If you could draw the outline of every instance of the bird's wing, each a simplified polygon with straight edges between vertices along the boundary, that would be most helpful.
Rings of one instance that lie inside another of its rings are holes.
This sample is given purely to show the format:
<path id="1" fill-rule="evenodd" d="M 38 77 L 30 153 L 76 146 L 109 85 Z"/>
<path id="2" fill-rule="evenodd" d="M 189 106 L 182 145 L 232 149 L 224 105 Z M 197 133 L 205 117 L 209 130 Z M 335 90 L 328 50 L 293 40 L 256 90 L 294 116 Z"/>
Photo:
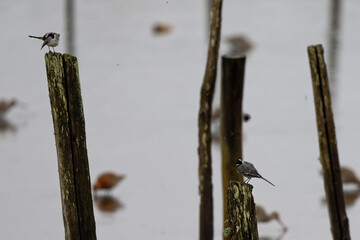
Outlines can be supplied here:
<path id="1" fill-rule="evenodd" d="M 44 41 L 42 45 L 41 49 L 50 42 L 49 41 L 48 39 Z"/>
<path id="2" fill-rule="evenodd" d="M 250 173 L 252 174 L 250 175 L 257 176 L 259 177 L 260 175 L 257 171 L 253 164 L 248 162 L 245 163 L 248 165 L 245 165 L 246 171 Z"/>

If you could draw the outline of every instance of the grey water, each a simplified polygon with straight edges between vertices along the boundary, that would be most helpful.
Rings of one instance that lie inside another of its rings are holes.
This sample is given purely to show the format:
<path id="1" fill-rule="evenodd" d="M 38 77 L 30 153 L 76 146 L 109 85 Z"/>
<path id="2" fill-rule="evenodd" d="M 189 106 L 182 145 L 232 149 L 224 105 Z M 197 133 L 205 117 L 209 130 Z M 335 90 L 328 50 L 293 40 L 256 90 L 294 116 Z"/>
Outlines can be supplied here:
<path id="1" fill-rule="evenodd" d="M 197 118 L 200 90 L 205 68 L 207 48 L 207 30 L 206 1 L 143 0 L 127 1 L 91 1 L 78 0 L 75 5 L 74 46 L 79 65 L 87 135 L 87 143 L 92 183 L 100 173 L 110 170 L 126 175 L 126 179 L 112 191 L 111 196 L 116 199 L 117 212 L 105 212 L 94 205 L 98 239 L 198 239 L 199 204 L 197 170 L 198 165 L 197 146 Z M 226 54 L 229 48 L 224 39 L 235 34 L 245 34 L 253 43 L 253 48 L 247 57 L 244 94 L 244 110 L 251 114 L 251 120 L 244 124 L 244 159 L 254 163 L 261 174 L 275 184 L 275 188 L 259 180 L 252 179 L 254 199 L 269 211 L 277 210 L 289 229 L 284 235 L 276 222 L 258 225 L 260 237 L 271 239 L 331 239 L 327 207 L 323 202 L 324 190 L 320 170 L 316 123 L 310 72 L 307 55 L 307 45 L 322 43 L 327 55 L 330 6 L 328 1 L 264 1 L 246 1 L 230 0 L 223 3 L 222 36 L 220 55 Z M 16 107 L 6 115 L 6 120 L 16 127 L 0 133 L 0 239 L 64 239 L 58 171 L 44 60 L 46 49 L 40 50 L 41 42 L 27 37 L 52 31 L 61 33 L 61 41 L 56 51 L 65 53 L 66 45 L 65 6 L 63 1 L 19 1 L 0 1 L 0 99 L 15 98 L 24 103 L 25 107 Z M 360 101 L 359 89 L 360 35 L 358 29 L 360 4 L 356 1 L 348 1 L 343 3 L 337 48 L 336 85 L 333 102 L 340 161 L 360 174 L 360 167 L 357 155 L 360 113 L 357 109 Z M 222 239 L 222 205 L 220 173 L 220 148 L 214 144 L 213 158 L 214 209 L 215 213 L 215 239 Z M 355 201 L 347 209 L 352 239 L 359 239 L 360 205 Z M 170 33 L 159 36 L 152 34 L 152 27 L 157 22 L 166 22 L 174 27 Z M 213 106 L 219 106 L 218 88 Z"/>

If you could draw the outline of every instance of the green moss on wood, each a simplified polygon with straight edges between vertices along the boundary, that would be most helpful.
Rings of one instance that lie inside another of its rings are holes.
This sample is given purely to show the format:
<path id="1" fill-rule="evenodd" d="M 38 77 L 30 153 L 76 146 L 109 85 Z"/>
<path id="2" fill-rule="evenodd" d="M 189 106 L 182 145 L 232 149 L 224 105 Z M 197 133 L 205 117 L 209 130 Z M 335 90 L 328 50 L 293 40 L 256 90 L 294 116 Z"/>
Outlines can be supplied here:
<path id="1" fill-rule="evenodd" d="M 229 226 L 231 230 L 232 234 L 231 239 L 237 239 L 235 240 L 246 239 L 258 239 L 257 226 L 256 218 L 255 214 L 255 204 L 252 195 L 252 186 L 248 184 L 243 184 L 234 181 L 230 181 L 228 191 L 228 197 L 227 202 L 228 206 Z"/>

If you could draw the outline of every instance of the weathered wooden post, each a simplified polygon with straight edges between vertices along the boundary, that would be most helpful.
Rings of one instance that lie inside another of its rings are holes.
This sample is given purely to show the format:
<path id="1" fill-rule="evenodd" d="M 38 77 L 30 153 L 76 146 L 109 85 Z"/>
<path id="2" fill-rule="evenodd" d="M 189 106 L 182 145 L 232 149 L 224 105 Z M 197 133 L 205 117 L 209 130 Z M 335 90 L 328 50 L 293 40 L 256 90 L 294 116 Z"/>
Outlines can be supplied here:
<path id="1" fill-rule="evenodd" d="M 320 151 L 320 160 L 322 165 L 325 189 L 333 239 L 338 239 L 349 240 L 350 238 L 349 225 L 344 203 L 343 191 L 342 186 L 340 168 L 333 115 L 331 105 L 331 98 L 324 55 L 323 47 L 320 44 L 315 46 L 309 46 L 308 51 L 312 80 L 317 123 L 319 145 Z"/>
<path id="2" fill-rule="evenodd" d="M 224 220 L 228 219 L 227 198 L 229 180 L 242 181 L 242 176 L 236 172 L 235 162 L 237 159 L 242 157 L 242 105 L 244 82 L 245 65 L 246 57 L 234 57 L 222 56 L 222 70 L 221 93 L 221 140 L 222 162 L 222 173 L 223 195 L 223 214 Z"/>
<path id="3" fill-rule="evenodd" d="M 200 103 L 200 107 L 198 121 L 198 125 L 199 131 L 198 135 L 199 143 L 198 149 L 199 161 L 199 183 L 200 205 L 200 219 L 199 240 L 213 240 L 213 207 L 212 184 L 212 172 L 211 149 L 211 124 L 212 104 L 214 92 L 217 69 L 217 63 L 220 39 L 221 21 L 222 0 L 213 0 L 211 10 L 211 22 L 207 61 L 205 73 L 201 89 Z"/>
<path id="4" fill-rule="evenodd" d="M 252 195 L 252 191 L 253 187 L 249 184 L 242 184 L 238 182 L 230 180 L 228 187 L 227 205 L 228 203 L 228 216 L 227 223 L 230 226 L 224 229 L 224 235 L 225 239 L 238 240 L 258 240 L 258 234 L 256 214 L 256 206 Z"/>
<path id="5" fill-rule="evenodd" d="M 76 57 L 65 54 L 55 53 L 47 53 L 45 56 L 50 100 L 53 119 L 55 139 L 57 152 L 62 204 L 63 216 L 65 232 L 65 239 L 69 240 L 76 239 L 88 239 L 92 240 L 96 239 L 95 224 L 92 200 L 90 179 L 86 145 L 85 127 L 85 123 L 82 105 L 78 66 Z"/>

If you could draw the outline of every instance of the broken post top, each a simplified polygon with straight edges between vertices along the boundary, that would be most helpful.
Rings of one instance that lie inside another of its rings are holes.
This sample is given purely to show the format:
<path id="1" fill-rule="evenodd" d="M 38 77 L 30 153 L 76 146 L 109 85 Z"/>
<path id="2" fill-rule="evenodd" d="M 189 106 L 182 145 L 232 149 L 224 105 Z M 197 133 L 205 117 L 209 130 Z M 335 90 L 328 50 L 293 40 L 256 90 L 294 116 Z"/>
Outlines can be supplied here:
<path id="1" fill-rule="evenodd" d="M 77 57 L 69 54 L 64 53 L 66 54 L 64 54 L 51 52 L 47 52 L 46 54 L 45 52 L 45 60 L 52 58 L 59 58 L 63 56 L 64 58 L 77 60 Z"/>
<path id="2" fill-rule="evenodd" d="M 227 205 L 228 203 L 228 222 L 229 226 L 224 233 L 231 239 L 237 240 L 248 239 L 258 239 L 258 235 L 256 213 L 256 208 L 253 197 L 252 192 L 253 186 L 247 184 L 243 184 L 239 182 L 230 180 L 229 184 L 228 191 Z"/>

